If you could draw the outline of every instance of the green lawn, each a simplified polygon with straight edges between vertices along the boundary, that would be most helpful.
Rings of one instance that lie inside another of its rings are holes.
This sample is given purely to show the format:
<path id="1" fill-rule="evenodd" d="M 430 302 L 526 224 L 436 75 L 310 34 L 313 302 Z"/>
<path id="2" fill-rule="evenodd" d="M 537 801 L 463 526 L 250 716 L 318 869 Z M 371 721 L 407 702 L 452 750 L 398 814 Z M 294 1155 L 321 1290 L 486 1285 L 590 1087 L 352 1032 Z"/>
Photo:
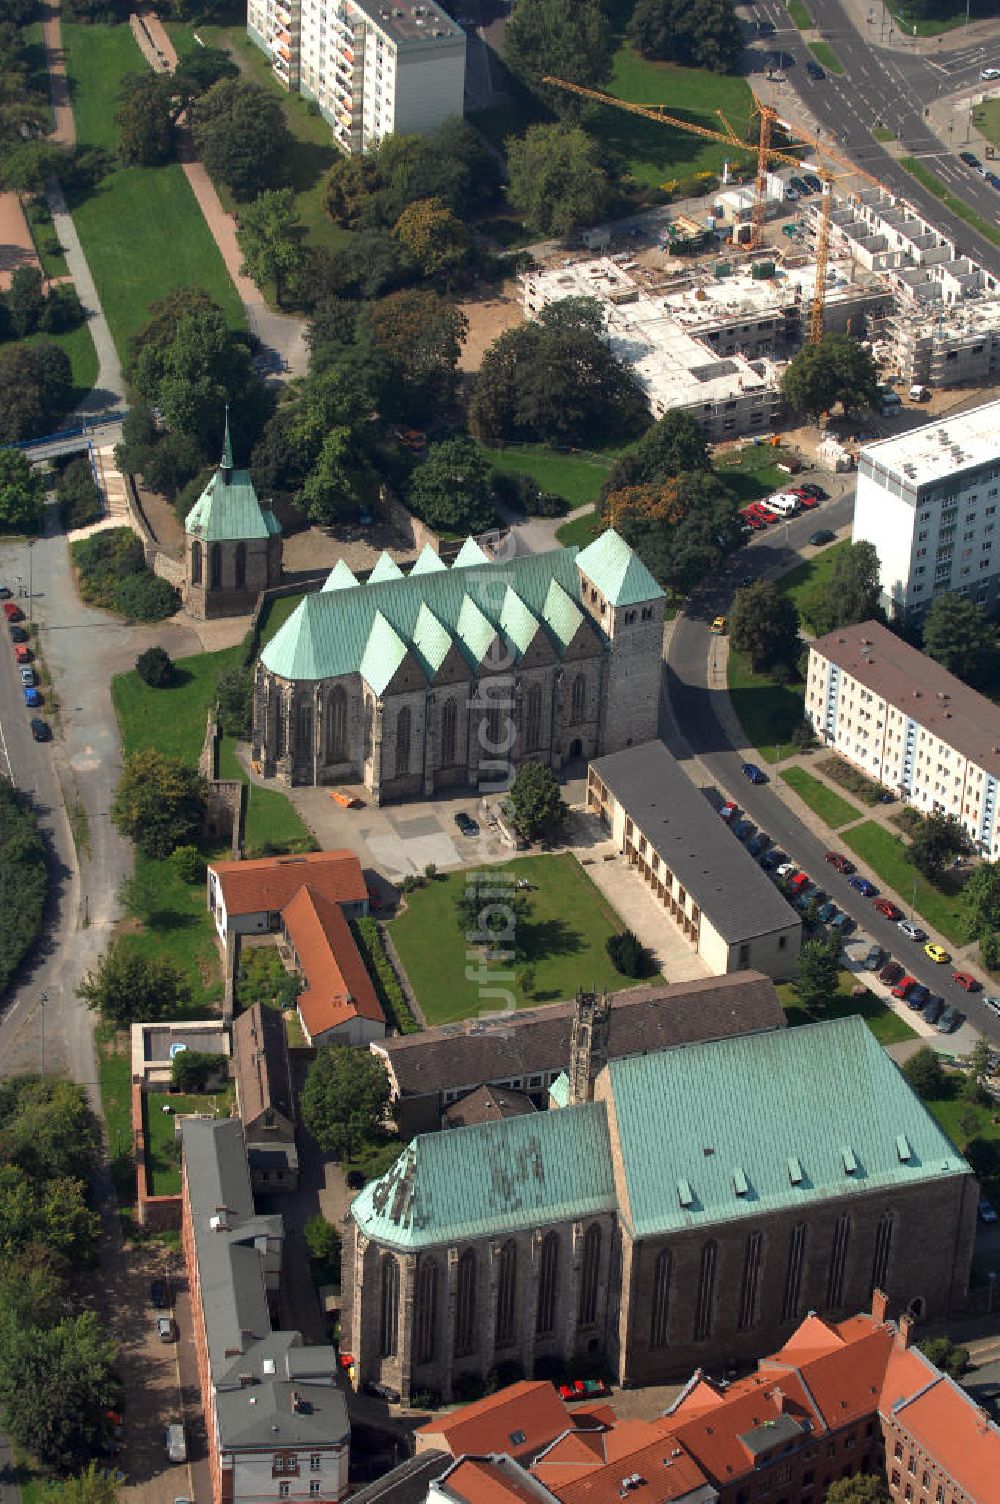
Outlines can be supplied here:
<path id="1" fill-rule="evenodd" d="M 753 501 L 772 494 L 788 484 L 790 477 L 776 467 L 784 455 L 784 451 L 768 445 L 758 445 L 748 444 L 737 454 L 724 456 L 714 466 L 719 476 L 726 481 L 736 496 L 741 507 Z"/>
<path id="2" fill-rule="evenodd" d="M 241 949 L 240 964 L 236 985 L 236 1001 L 241 1009 L 246 1010 L 259 1002 L 280 1011 L 281 1003 L 279 984 L 289 976 L 274 944 L 246 946 Z"/>
<path id="3" fill-rule="evenodd" d="M 176 1134 L 177 1118 L 182 1115 L 199 1114 L 214 1115 L 218 1103 L 225 1100 L 225 1095 L 201 1094 L 196 1095 L 152 1093 L 144 1095 L 145 1139 L 145 1153 L 149 1193 L 154 1196 L 180 1194 L 181 1184 L 179 1143 Z M 165 1104 L 172 1110 L 167 1114 L 161 1110 Z"/>
<path id="4" fill-rule="evenodd" d="M 51 215 L 43 201 L 23 204 L 31 233 L 44 275 L 50 278 L 68 275 L 68 266 Z"/>
<path id="5" fill-rule="evenodd" d="M 792 599 L 805 626 L 812 629 L 812 624 L 805 615 L 805 602 L 814 587 L 826 585 L 831 577 L 838 556 L 851 546 L 849 540 L 844 540 L 818 552 L 782 577 L 778 584 L 780 591 Z"/>
<path id="6" fill-rule="evenodd" d="M 799 1004 L 793 983 L 778 984 L 777 990 L 790 1026 L 854 1015 L 862 1016 L 874 1037 L 885 1046 L 916 1037 L 915 1031 L 901 1018 L 866 989 L 861 997 L 852 996 L 852 990 L 858 983 L 854 974 L 842 969 L 837 993 L 822 1010 L 811 1014 Z"/>
<path id="7" fill-rule="evenodd" d="M 787 0 L 786 8 L 794 25 L 802 30 L 808 30 L 812 28 L 813 22 L 810 14 L 802 0 Z"/>
<path id="8" fill-rule="evenodd" d="M 791 767 L 781 773 L 782 780 L 799 795 L 811 810 L 834 831 L 860 817 L 861 811 L 802 768 Z"/>
<path id="9" fill-rule="evenodd" d="M 730 647 L 728 662 L 728 686 L 731 702 L 751 744 L 766 762 L 775 763 L 778 743 L 788 751 L 792 732 L 803 719 L 803 687 L 777 685 L 765 672 L 753 673 L 746 657 Z"/>
<path id="10" fill-rule="evenodd" d="M 565 547 L 574 546 L 585 548 L 597 534 L 598 529 L 594 509 L 562 525 L 556 531 L 556 537 L 559 543 Z"/>
<path id="11" fill-rule="evenodd" d="M 1000 145 L 1000 98 L 993 98 L 975 106 L 972 117 L 973 122 L 978 130 L 992 142 L 996 145 Z"/>
<path id="12" fill-rule="evenodd" d="M 812 41 L 807 44 L 817 61 L 831 74 L 840 75 L 844 74 L 844 68 L 833 48 L 826 41 Z"/>
<path id="13" fill-rule="evenodd" d="M 121 729 L 123 751 L 126 756 L 151 745 L 192 765 L 197 762 L 203 744 L 207 711 L 214 699 L 217 680 L 222 673 L 239 665 L 241 650 L 239 646 L 214 653 L 204 653 L 178 660 L 175 666 L 174 681 L 162 689 L 145 685 L 134 669 L 112 679 L 112 696 Z"/>
<path id="14" fill-rule="evenodd" d="M 50 342 L 63 349 L 69 358 L 72 371 L 73 387 L 67 410 L 71 410 L 86 397 L 95 384 L 98 373 L 98 358 L 89 326 L 84 322 L 75 329 L 59 334 L 38 334 L 28 337 L 23 343 L 30 345 L 40 342 Z"/>
<path id="15" fill-rule="evenodd" d="M 74 220 L 119 354 L 126 354 L 128 339 L 144 322 L 151 302 L 177 287 L 200 287 L 220 304 L 233 328 L 245 328 L 245 315 L 226 268 L 179 163 L 159 168 L 122 167 L 111 173 L 89 197 L 71 204 Z M 83 25 L 71 23 L 62 27 L 67 69 L 79 144 L 114 150 L 117 136 L 114 115 L 120 82 L 125 73 L 147 69 L 127 25 Z"/>
<path id="16" fill-rule="evenodd" d="M 623 926 L 575 858 L 568 855 L 542 855 L 518 859 L 488 871 L 528 877 L 537 889 L 529 894 L 532 913 L 518 946 L 517 981 L 512 983 L 500 974 L 511 969 L 503 961 L 484 966 L 485 980 L 467 979 L 467 944 L 456 916 L 455 896 L 469 878 L 463 871 L 446 874 L 406 896 L 407 910 L 387 926 L 428 1024 L 434 1025 L 498 1012 L 504 1007 L 503 988 L 513 993 L 517 1008 L 572 998 L 579 987 L 618 990 L 631 984 L 614 969 L 605 951 L 605 940 Z M 520 986 L 520 970 L 529 963 L 535 971 L 534 996 L 525 998 Z"/>
<path id="17" fill-rule="evenodd" d="M 954 0 L 955 8 L 954 14 L 913 20 L 906 0 L 886 0 L 888 9 L 900 24 L 900 29 L 910 36 L 926 37 L 939 35 L 954 29 L 964 24 L 967 12 L 962 0 Z"/>
<path id="18" fill-rule="evenodd" d="M 607 106 L 591 106 L 584 111 L 583 124 L 618 161 L 640 189 L 661 189 L 665 183 L 687 183 L 699 173 L 720 174 L 724 160 L 730 159 L 735 170 L 750 173 L 753 160 L 749 151 L 744 158 L 732 149 Z M 623 100 L 664 108 L 670 115 L 721 130 L 720 110 L 740 136 L 747 131 L 753 105 L 751 91 L 742 77 L 722 75 L 674 64 L 645 61 L 629 44 L 622 42 L 615 53 L 612 78 L 604 91 Z"/>
<path id="19" fill-rule="evenodd" d="M 875 822 L 868 821 L 844 833 L 841 840 L 873 870 L 874 875 L 895 890 L 908 907 L 912 905 L 918 915 L 955 946 L 965 943 L 961 923 L 962 906 L 958 895 L 944 893 L 931 885 L 906 858 L 905 842 Z"/>
<path id="20" fill-rule="evenodd" d="M 136 850 L 135 873 L 128 887 L 130 912 L 139 923 L 136 928 L 127 930 L 123 938 L 127 946 L 149 960 L 169 959 L 188 977 L 191 987 L 191 1000 L 176 1016 L 199 1018 L 215 1012 L 223 991 L 219 954 L 215 942 L 216 932 L 207 905 L 204 881 L 189 885 L 182 882 L 170 862 L 153 859 Z M 213 853 L 227 857 L 228 850 Z"/>
<path id="21" fill-rule="evenodd" d="M 121 1036 L 122 1050 L 117 1052 L 117 1037 L 113 1029 L 101 1024 L 95 1031 L 99 1083 L 114 1185 L 120 1203 L 132 1203 L 135 1195 L 133 1168 L 131 1115 L 131 1063 L 127 1032 Z"/>
<path id="22" fill-rule="evenodd" d="M 995 244 L 1000 245 L 1000 227 L 988 221 L 962 199 L 951 192 L 942 181 L 913 156 L 904 156 L 899 159 L 900 165 L 929 191 L 982 236 Z"/>
<path id="23" fill-rule="evenodd" d="M 291 851 L 315 850 L 315 841 L 287 796 L 276 790 L 253 787 L 248 792 L 245 809 L 244 842 L 247 857 L 259 856 L 276 849 Z M 235 755 L 235 740 L 224 736 L 220 745 L 219 775 L 224 778 L 239 778 L 244 784 L 248 783 L 247 775 Z"/>
<path id="24" fill-rule="evenodd" d="M 495 469 L 503 473 L 527 474 L 533 478 L 542 490 L 563 497 L 573 508 L 596 501 L 611 465 L 611 458 L 600 454 L 562 453 L 543 445 L 495 449 L 482 446 L 483 455 Z"/>

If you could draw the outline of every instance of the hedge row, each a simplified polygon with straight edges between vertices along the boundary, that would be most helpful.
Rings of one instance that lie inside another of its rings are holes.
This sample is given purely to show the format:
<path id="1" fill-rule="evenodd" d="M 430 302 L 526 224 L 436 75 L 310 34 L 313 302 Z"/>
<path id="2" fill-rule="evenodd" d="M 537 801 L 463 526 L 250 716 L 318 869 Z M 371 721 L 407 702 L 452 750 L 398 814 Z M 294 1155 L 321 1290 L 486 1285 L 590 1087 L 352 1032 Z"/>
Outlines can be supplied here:
<path id="1" fill-rule="evenodd" d="M 46 850 L 30 802 L 5 779 L 0 778 L 0 888 L 5 898 L 0 918 L 0 993 L 10 983 L 23 959 L 35 944 L 41 929 L 48 889 L 48 871 Z"/>
<path id="2" fill-rule="evenodd" d="M 412 1014 L 394 969 L 385 951 L 376 919 L 370 916 L 355 920 L 352 927 L 388 1022 L 402 1035 L 419 1032 L 419 1026 Z"/>

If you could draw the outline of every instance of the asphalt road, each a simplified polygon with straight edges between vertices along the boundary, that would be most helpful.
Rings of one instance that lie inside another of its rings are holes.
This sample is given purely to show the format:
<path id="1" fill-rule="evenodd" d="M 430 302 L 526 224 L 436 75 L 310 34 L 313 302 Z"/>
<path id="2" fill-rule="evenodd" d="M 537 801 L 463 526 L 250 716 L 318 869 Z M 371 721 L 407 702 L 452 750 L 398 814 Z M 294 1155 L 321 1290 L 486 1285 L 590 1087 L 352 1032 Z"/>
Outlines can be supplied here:
<path id="1" fill-rule="evenodd" d="M 884 49 L 877 45 L 882 25 L 882 7 L 871 4 L 868 36 L 859 35 L 840 0 L 810 0 L 817 30 L 830 42 L 846 72 L 814 82 L 807 75 L 804 64 L 813 57 L 780 0 L 759 0 L 754 16 L 773 24 L 775 36 L 758 41 L 753 49 L 765 67 L 768 56 L 779 50 L 794 59 L 772 100 L 781 112 L 783 92 L 792 88 L 822 127 L 821 142 L 826 135 L 840 150 L 929 218 L 933 223 L 996 274 L 1000 275 L 1000 248 L 989 243 L 924 189 L 870 133 L 878 121 L 891 126 L 908 151 L 988 220 L 1000 225 L 1000 195 L 957 158 L 965 143 L 963 130 L 956 124 L 955 139 L 945 147 L 929 128 L 923 111 L 936 99 L 978 81 L 982 66 L 1000 66 L 1000 37 L 990 43 L 943 53 L 940 61 L 925 55 Z"/>
<path id="2" fill-rule="evenodd" d="M 784 572 L 816 526 L 841 527 L 852 519 L 854 492 L 755 537 L 749 545 L 732 556 L 705 587 L 692 597 L 675 623 L 670 642 L 661 697 L 660 734 L 676 756 L 696 755 L 712 776 L 722 798 L 733 798 L 753 821 L 845 911 L 915 977 L 948 1002 L 955 1004 L 975 1028 L 1000 1044 L 1000 1021 L 986 1010 L 977 994 L 969 995 L 952 981 L 952 966 L 934 964 L 923 953 L 922 943 L 911 942 L 824 859 L 829 848 L 787 808 L 774 784 L 751 785 L 741 773 L 742 754 L 733 746 L 715 710 L 721 690 L 709 688 L 710 623 L 715 615 L 727 613 L 733 591 L 745 576 L 759 577 Z"/>

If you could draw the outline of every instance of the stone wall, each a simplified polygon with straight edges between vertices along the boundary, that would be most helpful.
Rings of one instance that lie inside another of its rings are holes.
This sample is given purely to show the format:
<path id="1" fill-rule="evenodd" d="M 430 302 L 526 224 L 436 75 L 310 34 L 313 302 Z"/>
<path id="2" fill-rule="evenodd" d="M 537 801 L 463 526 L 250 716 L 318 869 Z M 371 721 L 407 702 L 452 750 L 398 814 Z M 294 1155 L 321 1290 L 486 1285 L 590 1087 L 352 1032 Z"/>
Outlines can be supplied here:
<path id="1" fill-rule="evenodd" d="M 146 565 L 153 573 L 166 580 L 180 592 L 183 600 L 185 583 L 185 573 L 183 561 L 171 557 L 162 551 L 145 515 L 138 495 L 133 475 L 124 476 L 125 483 L 124 490 L 127 512 L 130 524 L 142 543 Z"/>
<path id="2" fill-rule="evenodd" d="M 180 1228 L 182 1217 L 182 1200 L 180 1195 L 152 1195 L 149 1190 L 149 1179 L 145 1154 L 145 1130 L 143 1116 L 143 1092 L 141 1084 L 137 1082 L 132 1084 L 131 1099 L 131 1119 L 136 1182 L 136 1214 L 139 1225 L 151 1232 L 158 1232 Z"/>

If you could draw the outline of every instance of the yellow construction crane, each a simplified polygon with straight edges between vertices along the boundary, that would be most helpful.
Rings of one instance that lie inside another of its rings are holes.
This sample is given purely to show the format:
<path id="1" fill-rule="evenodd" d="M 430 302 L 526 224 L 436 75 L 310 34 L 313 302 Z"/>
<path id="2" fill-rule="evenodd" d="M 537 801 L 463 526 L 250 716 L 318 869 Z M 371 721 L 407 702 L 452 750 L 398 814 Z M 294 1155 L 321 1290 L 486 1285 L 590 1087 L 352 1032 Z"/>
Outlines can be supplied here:
<path id="1" fill-rule="evenodd" d="M 756 249 L 760 243 L 766 204 L 766 179 L 769 161 L 782 161 L 801 168 L 805 147 L 817 160 L 817 173 L 822 181 L 822 193 L 816 241 L 816 279 L 808 325 L 808 342 L 815 343 L 822 337 L 825 302 L 825 276 L 828 263 L 833 182 L 840 178 L 857 174 L 876 186 L 881 186 L 877 179 L 828 146 L 803 133 L 796 133 L 798 138 L 787 150 L 771 145 L 775 123 L 790 131 L 775 109 L 755 97 L 756 113 L 760 120 L 757 143 L 747 143 L 736 132 L 721 111 L 716 111 L 726 130 L 704 126 L 672 116 L 661 108 L 622 100 L 597 90 L 549 75 L 542 81 L 593 102 L 629 112 L 681 131 L 746 152 L 756 150 L 757 164 L 750 230 L 750 249 Z M 834 176 L 821 160 L 825 156 L 846 170 Z"/>

